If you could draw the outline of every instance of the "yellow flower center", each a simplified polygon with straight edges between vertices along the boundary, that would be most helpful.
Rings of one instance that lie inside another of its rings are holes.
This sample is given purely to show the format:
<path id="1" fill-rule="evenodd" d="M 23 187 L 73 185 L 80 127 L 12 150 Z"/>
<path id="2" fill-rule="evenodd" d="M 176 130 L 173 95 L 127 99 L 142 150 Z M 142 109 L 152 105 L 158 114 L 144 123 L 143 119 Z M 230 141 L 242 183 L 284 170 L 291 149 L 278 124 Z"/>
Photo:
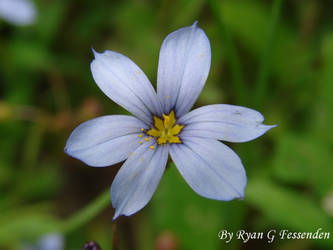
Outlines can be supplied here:
<path id="1" fill-rule="evenodd" d="M 181 141 L 179 137 L 178 136 L 181 131 L 184 127 L 183 125 L 175 124 L 176 122 L 174 111 L 171 111 L 169 115 L 167 115 L 163 114 L 163 120 L 160 118 L 155 116 L 153 117 L 154 121 L 154 125 L 151 129 L 146 132 L 149 135 L 157 138 L 157 143 L 159 144 L 172 143 L 181 143 Z"/>

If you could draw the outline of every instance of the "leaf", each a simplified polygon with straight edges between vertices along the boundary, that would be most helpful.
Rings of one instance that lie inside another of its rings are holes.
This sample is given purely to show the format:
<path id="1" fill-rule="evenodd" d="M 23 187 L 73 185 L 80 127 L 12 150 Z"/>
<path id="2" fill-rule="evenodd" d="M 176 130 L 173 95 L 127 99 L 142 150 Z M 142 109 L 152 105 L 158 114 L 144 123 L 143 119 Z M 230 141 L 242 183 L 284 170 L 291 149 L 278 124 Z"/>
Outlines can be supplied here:
<path id="1" fill-rule="evenodd" d="M 331 177 L 333 174 L 333 159 L 328 145 L 324 142 L 315 140 L 314 137 L 308 134 L 304 135 L 285 134 L 280 139 L 277 146 L 277 151 L 273 160 L 273 172 L 275 176 L 286 182 L 297 184 L 309 184 L 319 196 L 323 196 L 333 189 L 333 183 Z"/>
<path id="2" fill-rule="evenodd" d="M 311 198 L 304 195 L 278 185 L 266 179 L 258 178 L 254 179 L 252 178 L 249 182 L 246 192 L 245 201 L 257 208 L 267 217 L 272 221 L 284 229 L 286 228 L 301 232 L 315 232 L 319 227 L 325 232 L 333 232 L 333 226 L 332 221 L 328 216 Z M 333 237 L 328 240 L 316 240 L 314 243 L 325 245 L 333 246 Z"/>
<path id="3" fill-rule="evenodd" d="M 0 231 L 0 241 L 2 245 L 11 244 L 15 242 L 21 242 L 25 240 L 31 241 L 35 239 L 43 234 L 56 231 L 58 228 L 58 221 L 48 212 L 49 208 L 43 204 L 38 204 L 31 206 L 24 206 L 17 209 L 6 211 L 2 211 L 0 217 L 1 224 Z"/>
<path id="4" fill-rule="evenodd" d="M 269 24 L 267 20 L 270 20 L 270 12 L 265 4 L 255 1 L 234 1 L 226 0 L 221 3 L 221 11 L 224 22 L 235 36 L 237 37 L 240 44 L 249 51 L 254 58 L 258 58 L 264 48 L 269 31 Z M 273 72 L 277 78 L 281 79 L 280 83 L 285 84 L 300 84 L 304 82 L 304 78 L 311 73 L 311 55 L 305 46 L 300 46 L 297 34 L 294 30 L 292 30 L 282 21 L 276 35 L 275 48 L 270 54 L 272 62 L 271 66 Z"/>

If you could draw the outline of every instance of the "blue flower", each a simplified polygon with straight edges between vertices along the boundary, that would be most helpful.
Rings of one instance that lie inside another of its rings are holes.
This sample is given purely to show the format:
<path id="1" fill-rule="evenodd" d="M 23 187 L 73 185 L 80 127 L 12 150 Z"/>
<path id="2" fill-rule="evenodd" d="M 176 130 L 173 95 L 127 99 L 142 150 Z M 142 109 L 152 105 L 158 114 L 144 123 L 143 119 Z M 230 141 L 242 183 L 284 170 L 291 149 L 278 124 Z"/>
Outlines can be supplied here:
<path id="1" fill-rule="evenodd" d="M 15 25 L 23 26 L 25 25 L 29 25 L 35 22 L 36 16 L 36 10 L 35 6 L 33 2 L 29 0 L 0 0 L 0 17 L 1 17 L 7 21 Z"/>
<path id="2" fill-rule="evenodd" d="M 65 241 L 64 236 L 58 233 L 48 233 L 50 234 L 43 235 L 39 238 L 35 244 L 24 244 L 22 247 L 23 250 L 63 250 L 65 247 Z"/>
<path id="3" fill-rule="evenodd" d="M 112 100 L 136 116 L 117 115 L 103 116 L 86 122 L 78 126 L 69 137 L 65 150 L 69 155 L 95 167 L 105 167 L 126 160 L 113 181 L 111 188 L 111 201 L 116 210 L 114 219 L 121 215 L 131 215 L 141 209 L 149 202 L 159 183 L 166 166 L 169 152 L 178 170 L 194 191 L 203 197 L 225 201 L 243 197 L 247 181 L 246 174 L 240 159 L 231 149 L 219 141 L 244 142 L 254 139 L 262 135 L 274 126 L 263 125 L 264 117 L 258 112 L 248 108 L 224 104 L 209 105 L 190 111 L 203 88 L 209 72 L 211 60 L 211 50 L 209 41 L 203 30 L 197 27 L 197 21 L 192 26 L 182 28 L 168 35 L 164 41 L 160 51 L 157 82 L 157 94 L 144 73 L 137 65 L 124 55 L 111 51 L 106 51 L 100 54 L 94 51 L 95 57 L 91 64 L 91 70 L 95 81 L 102 91 Z"/>

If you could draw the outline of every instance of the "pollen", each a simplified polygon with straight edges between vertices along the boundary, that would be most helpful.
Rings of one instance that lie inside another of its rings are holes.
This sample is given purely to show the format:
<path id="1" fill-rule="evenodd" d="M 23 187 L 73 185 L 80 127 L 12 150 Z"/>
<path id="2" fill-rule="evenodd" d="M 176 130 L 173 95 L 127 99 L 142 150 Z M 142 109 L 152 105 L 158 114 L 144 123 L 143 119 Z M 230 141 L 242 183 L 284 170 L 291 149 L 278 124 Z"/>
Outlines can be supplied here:
<path id="1" fill-rule="evenodd" d="M 139 134 L 138 137 L 142 138 L 143 136 L 143 134 Z"/>
<path id="2" fill-rule="evenodd" d="M 139 144 L 143 144 L 143 142 L 141 141 L 139 141 Z"/>
<path id="3" fill-rule="evenodd" d="M 141 131 L 144 131 L 144 128 L 141 128 Z"/>
<path id="4" fill-rule="evenodd" d="M 147 134 L 151 136 L 156 138 L 159 145 L 161 144 L 172 143 L 181 143 L 181 141 L 178 135 L 179 135 L 181 131 L 184 127 L 183 125 L 176 124 L 176 120 L 175 116 L 174 111 L 172 111 L 167 115 L 163 114 L 163 119 L 160 118 L 155 116 L 153 117 L 154 121 L 154 125 L 151 129 L 147 131 Z"/>
<path id="5" fill-rule="evenodd" d="M 149 148 L 153 150 L 154 148 L 154 146 L 150 146 Z"/>

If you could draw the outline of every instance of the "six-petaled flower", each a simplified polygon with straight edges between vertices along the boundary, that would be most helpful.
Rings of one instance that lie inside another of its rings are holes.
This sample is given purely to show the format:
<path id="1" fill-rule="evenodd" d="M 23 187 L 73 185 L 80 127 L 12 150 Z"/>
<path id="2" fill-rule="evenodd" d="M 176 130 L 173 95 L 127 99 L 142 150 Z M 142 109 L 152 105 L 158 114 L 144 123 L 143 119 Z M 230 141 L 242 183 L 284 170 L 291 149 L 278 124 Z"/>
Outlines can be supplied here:
<path id="1" fill-rule="evenodd" d="M 241 160 L 232 150 L 220 141 L 241 142 L 252 140 L 262 135 L 274 126 L 269 126 L 262 123 L 264 119 L 260 113 L 248 108 L 224 104 L 209 105 L 190 111 L 203 88 L 209 72 L 211 60 L 211 51 L 209 41 L 203 30 L 194 25 L 182 28 L 168 35 L 164 41 L 160 51 L 156 93 L 146 76 L 139 67 L 124 55 L 111 51 L 106 51 L 100 54 L 94 51 L 95 57 L 91 64 L 91 69 L 95 82 L 107 96 L 136 116 L 117 115 L 103 116 L 83 123 L 74 130 L 68 140 L 65 150 L 68 154 L 91 166 L 104 167 L 126 160 L 113 181 L 111 188 L 111 201 L 116 210 L 114 218 L 123 215 L 130 215 L 141 209 L 149 202 L 159 183 L 165 169 L 169 153 L 181 175 L 194 191 L 200 195 L 211 199 L 222 200 L 230 200 L 243 197 L 247 179 Z"/>

